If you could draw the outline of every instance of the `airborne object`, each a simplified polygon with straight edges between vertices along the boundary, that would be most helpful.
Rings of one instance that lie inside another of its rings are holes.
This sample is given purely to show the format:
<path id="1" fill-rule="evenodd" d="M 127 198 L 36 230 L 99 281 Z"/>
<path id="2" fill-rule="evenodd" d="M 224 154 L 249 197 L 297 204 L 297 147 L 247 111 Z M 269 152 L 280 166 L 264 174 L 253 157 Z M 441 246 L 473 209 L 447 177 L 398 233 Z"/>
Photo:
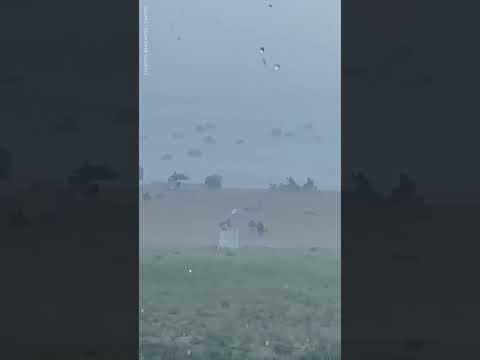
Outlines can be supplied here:
<path id="1" fill-rule="evenodd" d="M 187 152 L 187 155 L 193 158 L 200 158 L 202 156 L 202 152 L 198 149 L 192 149 Z"/>
<path id="2" fill-rule="evenodd" d="M 196 125 L 195 130 L 196 132 L 201 133 L 205 131 L 206 130 L 205 126 L 201 125 Z"/>
<path id="3" fill-rule="evenodd" d="M 211 136 L 207 136 L 202 139 L 204 143 L 209 144 L 215 144 L 216 142 L 215 138 Z"/>
<path id="4" fill-rule="evenodd" d="M 271 132 L 272 136 L 281 136 L 283 132 L 282 129 L 278 128 L 273 128 Z"/>
<path id="5" fill-rule="evenodd" d="M 204 124 L 204 128 L 207 129 L 214 129 L 216 128 L 216 124 L 212 122 L 208 121 Z"/>

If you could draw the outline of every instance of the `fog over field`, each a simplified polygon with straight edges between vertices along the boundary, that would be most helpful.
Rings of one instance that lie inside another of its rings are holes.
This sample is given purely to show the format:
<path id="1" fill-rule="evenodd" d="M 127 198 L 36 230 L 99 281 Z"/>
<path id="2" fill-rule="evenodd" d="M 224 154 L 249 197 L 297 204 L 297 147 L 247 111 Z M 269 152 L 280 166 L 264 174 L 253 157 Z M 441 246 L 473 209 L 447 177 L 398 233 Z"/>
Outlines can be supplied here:
<path id="1" fill-rule="evenodd" d="M 141 6 L 141 22 L 148 35 L 141 40 L 147 40 L 148 56 L 141 59 L 148 62 L 148 75 L 141 66 L 140 101 L 140 161 L 145 170 L 145 182 L 164 180 L 175 170 L 187 173 L 193 181 L 203 181 L 204 177 L 212 173 L 224 175 L 226 185 L 232 187 L 266 187 L 270 183 L 278 183 L 288 176 L 312 177 L 321 189 L 338 191 L 340 182 L 340 1 L 319 2 L 311 0 L 297 2 L 275 1 L 270 8 L 267 2 L 249 0 L 235 3 L 210 0 L 201 2 L 164 0 L 159 2 L 144 1 Z M 281 129 L 281 135 L 272 135 L 272 129 Z M 190 150 L 200 150 L 192 157 Z"/>
<path id="2" fill-rule="evenodd" d="M 295 2 L 246 0 L 241 2 L 173 0 L 144 1 L 140 5 L 140 199 L 139 203 L 140 255 L 140 321 L 139 328 L 140 358 L 146 360 L 161 359 L 340 359 L 340 129 L 340 2 L 307 0 Z"/>

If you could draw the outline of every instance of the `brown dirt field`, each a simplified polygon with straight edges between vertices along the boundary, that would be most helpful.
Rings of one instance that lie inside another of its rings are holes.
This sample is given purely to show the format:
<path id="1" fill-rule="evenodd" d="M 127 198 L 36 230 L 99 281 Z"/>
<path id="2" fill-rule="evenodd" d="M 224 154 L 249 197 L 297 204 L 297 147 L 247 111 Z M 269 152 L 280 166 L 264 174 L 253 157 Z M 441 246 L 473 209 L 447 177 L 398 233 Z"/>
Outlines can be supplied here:
<path id="1" fill-rule="evenodd" d="M 150 192 L 151 200 L 140 200 L 140 248 L 167 248 L 213 246 L 217 245 L 219 234 L 218 223 L 226 219 L 234 208 L 245 209 L 232 217 L 232 226 L 239 229 L 240 246 L 267 246 L 291 248 L 303 247 L 340 248 L 340 194 L 332 192 L 300 193 L 275 192 L 267 190 L 237 189 L 226 189 L 219 191 L 198 190 L 164 191 L 144 185 L 140 192 Z M 268 230 L 262 238 L 248 228 L 249 220 L 262 221 Z"/>

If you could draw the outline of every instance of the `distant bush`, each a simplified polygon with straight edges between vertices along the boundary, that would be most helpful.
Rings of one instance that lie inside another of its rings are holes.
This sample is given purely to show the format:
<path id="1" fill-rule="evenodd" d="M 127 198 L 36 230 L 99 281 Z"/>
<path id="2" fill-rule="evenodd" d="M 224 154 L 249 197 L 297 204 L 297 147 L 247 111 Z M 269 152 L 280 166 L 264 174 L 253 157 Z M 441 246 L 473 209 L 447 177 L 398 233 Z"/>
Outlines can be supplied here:
<path id="1" fill-rule="evenodd" d="M 67 184 L 75 189 L 84 189 L 84 195 L 91 196 L 97 196 L 100 191 L 100 183 L 107 182 L 111 182 L 116 180 L 121 176 L 117 171 L 105 164 L 101 163 L 92 163 L 88 161 L 84 161 L 82 165 L 76 169 L 73 170 L 70 175 L 67 176 Z"/>
<path id="2" fill-rule="evenodd" d="M 287 179 L 287 183 L 286 184 L 282 183 L 278 186 L 278 190 L 283 191 L 300 191 L 301 188 L 295 181 L 292 177 L 288 177 Z"/>
<path id="3" fill-rule="evenodd" d="M 376 191 L 374 187 L 368 177 L 362 172 L 352 173 L 352 180 L 353 188 L 351 193 L 354 199 L 372 204 L 382 204 L 384 200 L 383 196 L 380 192 Z"/>
<path id="4" fill-rule="evenodd" d="M 180 188 L 182 182 L 185 181 L 189 180 L 189 177 L 184 174 L 180 173 L 178 173 L 175 171 L 168 179 L 168 183 L 171 184 L 175 184 L 176 189 Z"/>
<path id="5" fill-rule="evenodd" d="M 207 176 L 205 179 L 205 185 L 210 189 L 218 189 L 222 188 L 223 177 L 221 175 L 215 174 L 213 175 Z"/>
<path id="6" fill-rule="evenodd" d="M 302 191 L 309 192 L 314 192 L 319 191 L 314 183 L 313 179 L 312 179 L 308 177 L 306 182 L 302 187 Z"/>
<path id="7" fill-rule="evenodd" d="M 181 181 L 185 181 L 189 180 L 189 177 L 184 174 L 180 173 L 178 173 L 175 171 L 168 179 L 168 181 L 169 183 Z"/>
<path id="8" fill-rule="evenodd" d="M 270 184 L 269 189 L 275 191 L 277 190 L 280 191 L 300 192 L 298 191 L 307 192 L 314 192 L 319 191 L 317 187 L 314 183 L 313 179 L 312 179 L 308 177 L 306 182 L 305 184 L 301 186 L 297 184 L 295 180 L 291 177 L 287 177 L 287 183 L 282 183 L 278 185 L 274 184 Z"/>
<path id="9" fill-rule="evenodd" d="M 402 173 L 399 178 L 399 182 L 397 186 L 395 186 L 392 190 L 389 198 L 390 202 L 395 203 L 403 203 L 415 201 L 423 201 L 423 198 L 417 194 L 417 190 L 416 183 L 408 174 Z"/>

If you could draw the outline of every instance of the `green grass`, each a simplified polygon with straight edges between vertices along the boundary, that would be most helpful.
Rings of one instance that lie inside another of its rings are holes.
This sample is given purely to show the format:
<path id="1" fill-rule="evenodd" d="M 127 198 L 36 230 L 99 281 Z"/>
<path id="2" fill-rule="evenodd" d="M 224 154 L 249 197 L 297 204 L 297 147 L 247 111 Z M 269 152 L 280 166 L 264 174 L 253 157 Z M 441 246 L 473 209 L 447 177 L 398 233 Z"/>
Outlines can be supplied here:
<path id="1" fill-rule="evenodd" d="M 213 249 L 161 251 L 142 251 L 140 269 L 140 314 L 140 333 L 141 359 L 181 359 L 288 359 L 293 360 L 340 359 L 340 258 L 336 255 L 322 250 L 244 249 L 219 253 Z"/>

